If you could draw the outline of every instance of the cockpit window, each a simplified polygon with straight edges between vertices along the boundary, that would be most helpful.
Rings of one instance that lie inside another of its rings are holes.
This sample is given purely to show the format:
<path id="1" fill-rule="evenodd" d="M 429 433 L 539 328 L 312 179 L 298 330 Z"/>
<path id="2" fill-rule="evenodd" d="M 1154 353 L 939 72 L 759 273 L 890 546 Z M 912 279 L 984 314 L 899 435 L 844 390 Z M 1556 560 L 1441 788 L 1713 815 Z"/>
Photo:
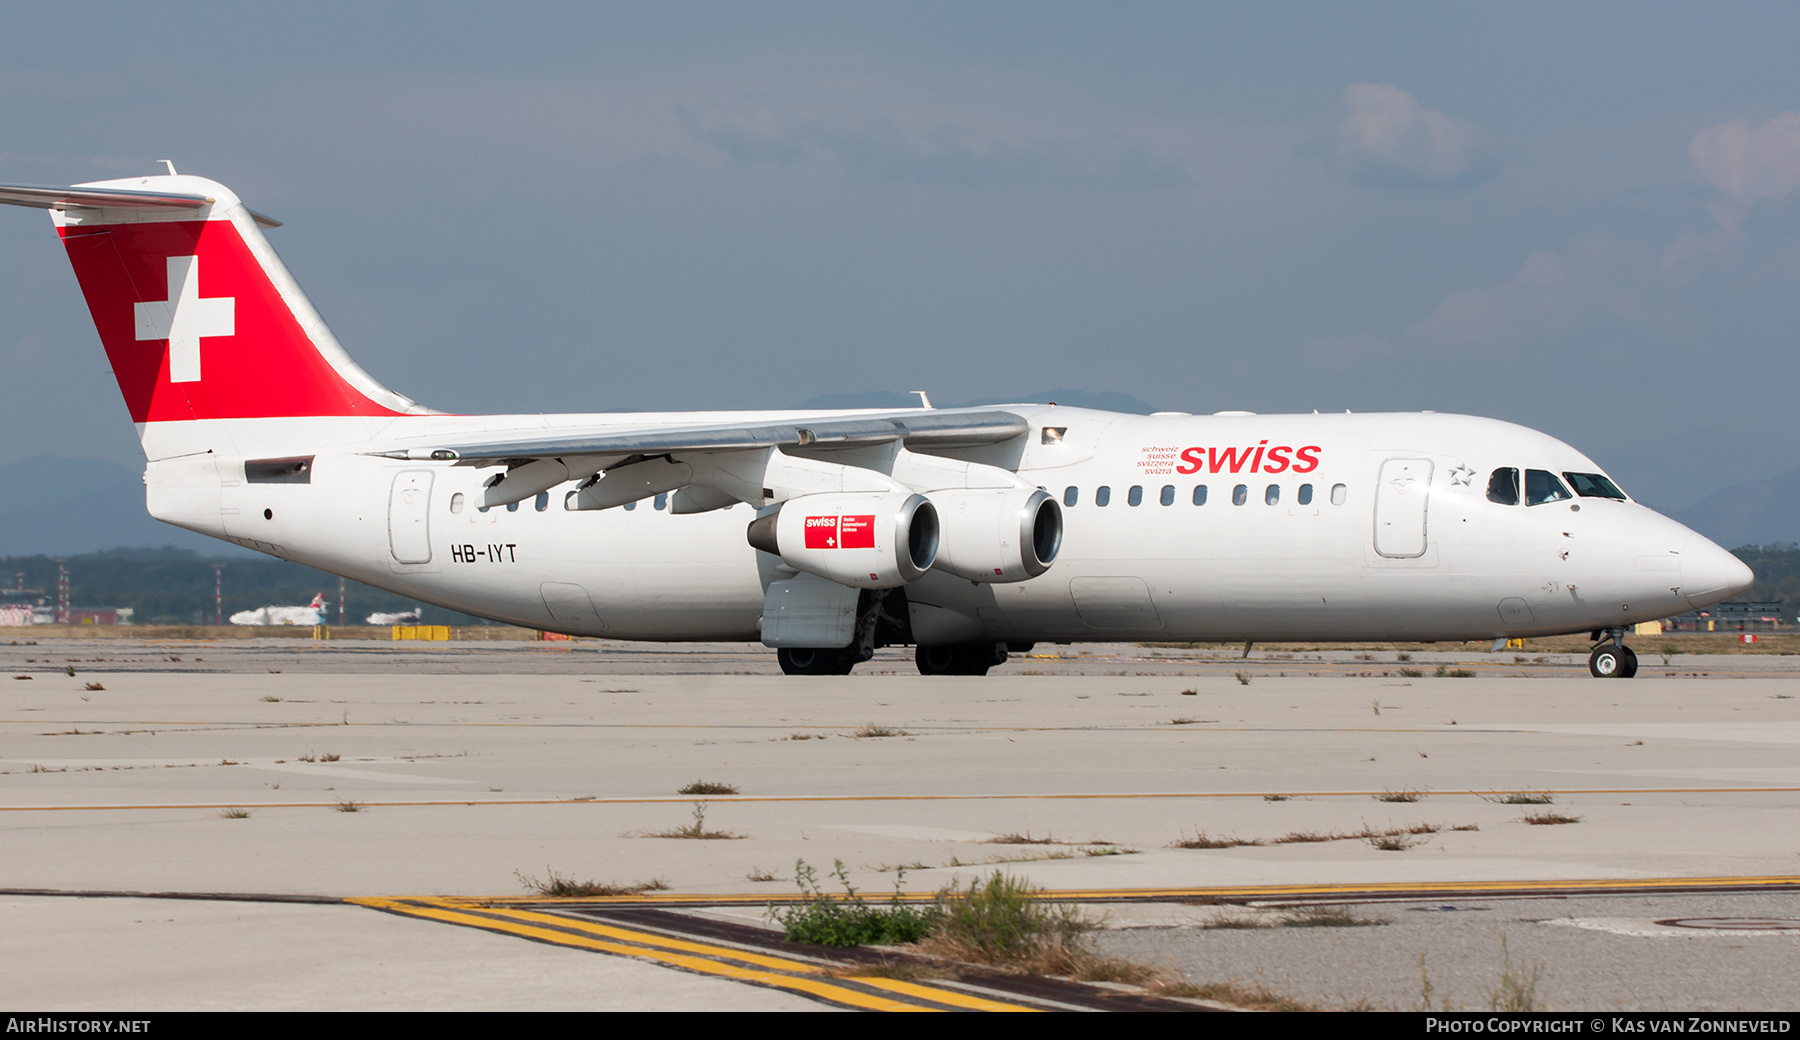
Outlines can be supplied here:
<path id="1" fill-rule="evenodd" d="M 1518 505 L 1520 493 L 1519 480 L 1519 472 L 1517 468 L 1507 467 L 1494 470 L 1488 483 L 1487 497 L 1489 501 L 1504 505 Z"/>
<path id="2" fill-rule="evenodd" d="M 1527 505 L 1537 505 L 1572 498 L 1571 493 L 1555 475 L 1547 471 L 1531 469 L 1526 471 L 1525 492 Z"/>
<path id="3" fill-rule="evenodd" d="M 1604 475 L 1583 473 L 1565 472 L 1564 476 L 1580 497 L 1591 497 L 1612 499 L 1622 501 L 1626 500 L 1625 494 Z"/>

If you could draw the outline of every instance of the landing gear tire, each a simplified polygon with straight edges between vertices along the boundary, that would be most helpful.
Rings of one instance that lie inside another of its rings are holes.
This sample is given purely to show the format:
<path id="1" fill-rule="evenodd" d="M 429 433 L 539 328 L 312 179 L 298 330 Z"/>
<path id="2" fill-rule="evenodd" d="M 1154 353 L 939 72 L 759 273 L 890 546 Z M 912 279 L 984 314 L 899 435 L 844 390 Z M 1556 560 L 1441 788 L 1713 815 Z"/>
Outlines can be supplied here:
<path id="1" fill-rule="evenodd" d="M 984 643 L 943 646 L 917 646 L 915 653 L 915 664 L 922 675 L 982 676 L 986 674 L 990 668 L 1006 661 L 1006 645 L 1002 644 Z"/>
<path id="2" fill-rule="evenodd" d="M 1625 646 L 1608 644 L 1596 647 L 1590 655 L 1589 666 L 1591 675 L 1597 678 L 1632 678 L 1637 673 L 1638 661 L 1634 652 Z"/>
<path id="3" fill-rule="evenodd" d="M 778 661 L 784 674 L 791 675 L 849 675 L 857 662 L 847 649 L 781 648 L 777 652 Z"/>

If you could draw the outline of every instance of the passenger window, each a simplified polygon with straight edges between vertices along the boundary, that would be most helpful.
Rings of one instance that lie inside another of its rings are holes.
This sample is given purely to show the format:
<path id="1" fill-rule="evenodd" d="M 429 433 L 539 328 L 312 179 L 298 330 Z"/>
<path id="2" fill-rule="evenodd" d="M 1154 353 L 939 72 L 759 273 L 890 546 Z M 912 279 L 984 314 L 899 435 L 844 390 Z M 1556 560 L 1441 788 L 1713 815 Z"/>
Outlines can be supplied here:
<path id="1" fill-rule="evenodd" d="M 1504 505 L 1517 505 L 1519 501 L 1519 473 L 1516 468 L 1506 467 L 1493 470 L 1488 484 L 1487 497 L 1489 501 Z"/>
<path id="2" fill-rule="evenodd" d="M 1208 490 L 1206 485 L 1196 485 L 1193 491 L 1192 499 L 1194 506 L 1205 506 L 1207 499 L 1207 494 Z"/>
<path id="3" fill-rule="evenodd" d="M 1065 489 L 1063 500 L 1066 507 L 1073 507 L 1077 505 L 1079 496 L 1078 488 L 1074 486 L 1070 486 Z"/>
<path id="4" fill-rule="evenodd" d="M 1104 485 L 1097 487 L 1095 494 L 1095 505 L 1098 507 L 1104 507 L 1108 505 L 1110 501 L 1110 487 Z"/>
<path id="5" fill-rule="evenodd" d="M 545 492 L 540 492 L 536 497 L 534 505 L 536 511 L 541 512 L 548 510 L 549 496 L 547 491 Z"/>
<path id="6" fill-rule="evenodd" d="M 1169 506 L 1173 504 L 1175 497 L 1175 489 L 1173 485 L 1167 485 L 1162 488 L 1160 495 L 1160 503 L 1164 506 Z"/>
<path id="7" fill-rule="evenodd" d="M 1304 506 L 1311 504 L 1313 497 L 1313 486 L 1310 484 L 1304 484 L 1299 487 L 1297 495 L 1297 501 L 1299 505 Z"/>
<path id="8" fill-rule="evenodd" d="M 459 492 L 452 495 L 450 502 L 450 511 L 454 514 L 459 514 L 463 511 L 465 500 L 465 495 Z"/>
<path id="9" fill-rule="evenodd" d="M 663 510 L 667 507 L 668 497 L 667 493 L 661 493 L 654 497 L 653 507 L 657 510 Z"/>
<path id="10" fill-rule="evenodd" d="M 489 511 L 490 507 L 486 505 L 481 505 L 483 506 L 478 507 L 478 512 L 484 514 Z"/>
<path id="11" fill-rule="evenodd" d="M 1128 491 L 1127 501 L 1129 506 L 1135 507 L 1141 505 L 1143 496 L 1143 490 L 1141 486 L 1132 486 Z"/>
<path id="12" fill-rule="evenodd" d="M 1526 470 L 1525 493 L 1527 505 L 1545 504 L 1574 497 L 1555 475 L 1547 471 L 1537 470 Z"/>
<path id="13" fill-rule="evenodd" d="M 1346 485 L 1340 483 L 1333 486 L 1331 490 L 1330 501 L 1335 506 L 1340 506 L 1344 505 L 1347 497 L 1347 489 Z"/>
<path id="14" fill-rule="evenodd" d="M 1278 504 L 1280 497 L 1280 485 L 1272 484 L 1266 487 L 1265 492 L 1265 504 L 1272 506 Z"/>
<path id="15" fill-rule="evenodd" d="M 564 499 L 564 507 L 565 511 L 575 511 L 576 507 L 576 498 L 578 491 L 573 490 L 566 493 Z"/>
<path id="16" fill-rule="evenodd" d="M 1594 497 L 1612 499 L 1622 501 L 1626 500 L 1625 494 L 1604 475 L 1566 472 L 1563 475 L 1574 489 L 1575 493 L 1581 497 Z"/>
<path id="17" fill-rule="evenodd" d="M 625 503 L 623 507 L 626 511 L 633 511 L 637 506 L 637 501 Z"/>
<path id="18" fill-rule="evenodd" d="M 1234 487 L 1232 498 L 1232 502 L 1234 506 L 1241 506 L 1247 503 L 1247 486 L 1241 484 Z"/>
<path id="19" fill-rule="evenodd" d="M 514 501 L 507 504 L 505 508 L 507 512 L 517 512 L 519 505 L 519 501 Z"/>

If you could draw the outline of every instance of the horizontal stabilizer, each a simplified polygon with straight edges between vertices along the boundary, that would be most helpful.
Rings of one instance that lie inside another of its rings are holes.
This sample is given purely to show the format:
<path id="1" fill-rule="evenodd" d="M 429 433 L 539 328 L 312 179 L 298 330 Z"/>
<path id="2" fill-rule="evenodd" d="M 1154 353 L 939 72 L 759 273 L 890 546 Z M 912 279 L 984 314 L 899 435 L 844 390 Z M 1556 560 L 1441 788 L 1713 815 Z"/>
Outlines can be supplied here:
<path id="1" fill-rule="evenodd" d="M 45 209 L 63 210 L 72 207 L 109 208 L 177 208 L 196 209 L 214 203 L 217 199 L 197 194 L 159 192 L 111 188 L 0 185 L 0 203 Z"/>

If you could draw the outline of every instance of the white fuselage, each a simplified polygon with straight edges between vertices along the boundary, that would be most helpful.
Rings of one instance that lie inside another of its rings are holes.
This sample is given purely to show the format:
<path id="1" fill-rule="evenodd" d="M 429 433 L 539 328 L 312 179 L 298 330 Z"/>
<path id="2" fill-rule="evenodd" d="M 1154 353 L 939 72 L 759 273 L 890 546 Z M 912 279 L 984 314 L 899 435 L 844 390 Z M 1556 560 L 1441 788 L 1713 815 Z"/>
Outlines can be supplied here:
<path id="1" fill-rule="evenodd" d="M 1489 500 L 1489 473 L 1500 467 L 1600 473 L 1594 462 L 1552 437 L 1496 420 L 1437 414 L 1141 416 L 1032 405 L 1008 408 L 1030 422 L 1030 434 L 1002 444 L 935 453 L 1012 470 L 1063 504 L 1064 538 L 1049 572 L 1011 584 L 978 584 L 936 571 L 905 587 L 917 642 L 1134 640 L 1491 639 L 1621 627 L 1683 612 L 1741 589 L 1742 564 L 1704 538 L 1637 503 L 1592 496 L 1513 506 Z M 534 628 L 646 640 L 757 640 L 767 585 L 794 573 L 745 542 L 755 512 L 748 504 L 678 516 L 650 497 L 621 509 L 565 510 L 574 482 L 508 507 L 476 507 L 493 468 L 376 455 L 453 436 L 554 432 L 562 426 L 738 422 L 744 415 L 690 415 L 407 417 L 388 419 L 269 419 L 170 424 L 169 435 L 230 444 L 237 453 L 188 454 L 147 428 L 149 506 L 159 519 L 459 611 Z M 243 459 L 312 455 L 310 483 L 246 483 Z M 552 611 L 572 587 L 585 594 L 593 619 Z M 1043 428 L 1065 430 L 1053 443 Z"/>

